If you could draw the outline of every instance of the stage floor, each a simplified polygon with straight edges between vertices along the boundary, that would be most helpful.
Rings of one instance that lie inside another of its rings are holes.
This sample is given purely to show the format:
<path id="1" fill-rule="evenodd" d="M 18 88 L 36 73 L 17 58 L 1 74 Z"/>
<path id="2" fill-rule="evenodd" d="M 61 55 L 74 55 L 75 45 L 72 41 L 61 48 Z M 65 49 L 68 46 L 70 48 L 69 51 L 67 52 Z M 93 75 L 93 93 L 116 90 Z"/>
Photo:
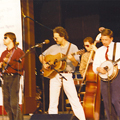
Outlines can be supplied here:
<path id="1" fill-rule="evenodd" d="M 4 116 L 0 115 L 0 120 L 9 120 L 9 119 L 6 115 Z M 29 115 L 24 115 L 23 118 L 24 116 L 24 120 L 30 120 L 31 116 Z M 102 118 L 99 120 L 107 120 L 107 118 Z M 92 119 L 88 119 L 86 120 L 90 120 Z"/>
<path id="2" fill-rule="evenodd" d="M 5 116 L 0 115 L 0 120 L 9 120 L 8 116 L 5 115 Z M 23 118 L 24 116 L 24 120 L 30 120 L 31 116 L 29 115 L 24 115 Z"/>

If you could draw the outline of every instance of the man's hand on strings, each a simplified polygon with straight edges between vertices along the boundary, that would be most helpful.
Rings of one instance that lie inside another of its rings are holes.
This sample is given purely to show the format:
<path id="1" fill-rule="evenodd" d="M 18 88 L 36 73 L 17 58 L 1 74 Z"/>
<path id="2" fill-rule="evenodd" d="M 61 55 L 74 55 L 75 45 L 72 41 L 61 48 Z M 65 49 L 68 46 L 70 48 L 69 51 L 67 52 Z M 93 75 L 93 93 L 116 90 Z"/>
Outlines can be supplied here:
<path id="1" fill-rule="evenodd" d="M 75 60 L 74 55 L 73 57 L 70 53 L 67 57 L 70 61 L 74 61 Z"/>
<path id="2" fill-rule="evenodd" d="M 44 62 L 43 63 L 43 67 L 46 69 L 48 69 L 50 65 L 48 63 Z"/>
<path id="3" fill-rule="evenodd" d="M 100 73 L 105 74 L 108 72 L 102 67 L 97 67 L 97 71 Z"/>
<path id="4" fill-rule="evenodd" d="M 41 55 L 40 57 L 39 55 L 39 59 L 41 63 L 42 63 L 44 68 L 47 69 L 49 68 L 49 64 L 46 63 L 45 58 L 45 57 Z"/>
<path id="5" fill-rule="evenodd" d="M 91 50 L 96 51 L 97 49 L 98 48 L 94 45 L 93 44 Z"/>
<path id="6" fill-rule="evenodd" d="M 71 62 L 72 60 L 72 64 L 75 66 L 79 65 L 78 64 L 78 61 L 75 59 L 73 55 L 69 54 L 67 57 Z"/>
<path id="7" fill-rule="evenodd" d="M 6 57 L 2 60 L 7 63 L 9 59 L 9 58 Z"/>

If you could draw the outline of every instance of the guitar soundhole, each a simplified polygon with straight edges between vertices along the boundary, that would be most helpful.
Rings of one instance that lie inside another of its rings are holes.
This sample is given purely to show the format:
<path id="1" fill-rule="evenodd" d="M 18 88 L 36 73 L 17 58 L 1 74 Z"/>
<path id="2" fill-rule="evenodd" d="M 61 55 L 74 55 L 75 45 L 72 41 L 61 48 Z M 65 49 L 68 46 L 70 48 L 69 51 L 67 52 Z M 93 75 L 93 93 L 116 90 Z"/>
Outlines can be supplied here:
<path id="1" fill-rule="evenodd" d="M 57 61 L 58 62 L 56 58 L 54 62 L 54 67 Z"/>

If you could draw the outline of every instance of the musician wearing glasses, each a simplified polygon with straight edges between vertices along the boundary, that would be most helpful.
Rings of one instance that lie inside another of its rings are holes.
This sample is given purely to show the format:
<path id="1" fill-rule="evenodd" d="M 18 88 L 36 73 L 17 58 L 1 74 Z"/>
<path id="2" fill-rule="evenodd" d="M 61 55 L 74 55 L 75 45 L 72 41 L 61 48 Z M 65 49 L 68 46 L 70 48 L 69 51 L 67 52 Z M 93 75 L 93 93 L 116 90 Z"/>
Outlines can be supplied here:
<path id="1" fill-rule="evenodd" d="M 113 31 L 109 29 L 104 29 L 101 33 L 101 41 L 103 45 L 104 46 L 102 46 L 96 50 L 96 52 L 93 64 L 93 69 L 95 73 L 100 75 L 101 79 L 101 92 L 103 100 L 106 113 L 107 117 L 108 120 L 116 120 L 120 119 L 120 71 L 119 73 L 120 65 L 119 59 L 120 57 L 120 43 L 116 42 L 118 43 L 113 42 Z"/>
<path id="2" fill-rule="evenodd" d="M 81 56 L 80 67 L 79 67 L 79 71 L 81 75 L 83 77 L 85 73 L 86 65 L 87 65 L 89 59 L 90 53 L 91 51 L 94 51 L 95 52 L 97 50 L 97 47 L 94 45 L 94 41 L 92 37 L 87 37 L 83 40 L 84 46 L 87 52 L 86 52 L 82 55 L 82 57 Z M 93 59 L 90 60 L 89 62 L 92 62 L 93 61 Z M 93 58 L 93 57 L 92 58 Z"/>
<path id="3" fill-rule="evenodd" d="M 3 41 L 5 46 L 7 47 L 6 50 L 2 52 L 0 59 L 0 67 L 2 75 L 3 82 L 2 86 L 3 94 L 3 104 L 8 115 L 9 119 L 10 120 L 23 120 L 23 118 L 22 114 L 20 110 L 19 103 L 19 92 L 20 82 L 20 78 L 23 73 L 23 71 L 24 59 L 23 59 L 20 61 L 18 61 L 21 56 L 25 54 L 24 53 L 21 49 L 17 47 L 19 45 L 17 44 L 16 43 L 16 36 L 15 34 L 11 32 L 8 32 L 4 34 L 4 38 Z"/>
<path id="4" fill-rule="evenodd" d="M 79 60 L 79 55 L 72 55 L 70 54 L 78 51 L 78 50 L 77 46 L 69 42 L 68 39 L 69 38 L 68 35 L 67 31 L 62 27 L 60 26 L 53 28 L 53 37 L 55 41 L 58 44 L 53 45 L 50 47 L 41 55 L 39 57 L 40 60 L 43 65 L 44 69 L 50 69 L 48 68 L 53 67 L 58 70 L 60 74 L 56 74 L 50 78 L 50 100 L 48 112 L 50 114 L 58 114 L 58 107 L 60 91 L 61 87 L 63 86 L 64 91 L 67 96 L 72 107 L 74 113 L 76 117 L 80 120 L 85 120 L 85 117 L 82 105 L 81 104 L 77 95 L 77 93 L 72 76 L 72 72 L 74 72 L 75 68 L 78 64 Z M 53 63 L 53 64 L 50 63 L 52 63 L 50 60 L 47 60 L 47 56 L 48 54 L 50 59 L 50 55 L 53 55 L 52 58 L 54 59 L 54 55 L 56 55 L 56 54 L 59 55 L 59 53 L 63 54 L 68 57 L 66 59 L 66 60 L 62 62 L 62 65 L 67 64 L 64 66 L 66 66 L 64 70 L 63 68 L 63 66 L 59 69 L 56 67 L 59 62 L 59 57 L 55 59 L 55 60 Z M 54 65 L 54 64 L 57 60 L 58 62 Z M 54 74 L 55 71 L 54 70 L 52 74 Z M 63 69 L 62 72 L 60 69 L 62 69 Z M 50 65 L 51 64 L 52 65 L 51 67 Z"/>

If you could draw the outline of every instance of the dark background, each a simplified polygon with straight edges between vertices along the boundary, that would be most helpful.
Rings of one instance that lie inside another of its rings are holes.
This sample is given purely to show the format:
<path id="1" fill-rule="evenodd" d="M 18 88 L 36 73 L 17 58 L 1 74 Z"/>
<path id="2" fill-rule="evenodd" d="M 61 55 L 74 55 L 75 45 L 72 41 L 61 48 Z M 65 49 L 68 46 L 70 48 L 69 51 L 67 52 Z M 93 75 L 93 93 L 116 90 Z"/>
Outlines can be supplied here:
<path id="1" fill-rule="evenodd" d="M 67 31 L 70 38 L 69 41 L 77 45 L 79 49 L 83 49 L 83 40 L 84 38 L 89 36 L 95 39 L 96 35 L 99 33 L 98 28 L 102 26 L 106 28 L 108 28 L 112 30 L 114 34 L 114 41 L 120 41 L 120 1 L 118 0 L 33 0 L 34 2 L 34 19 L 40 23 L 40 24 L 35 23 L 35 43 L 40 43 L 44 41 L 45 39 L 49 39 L 50 43 L 46 45 L 43 45 L 43 48 L 36 48 L 36 73 L 37 71 L 36 79 L 36 83 L 42 90 L 42 76 L 40 75 L 41 63 L 40 63 L 38 58 L 39 54 L 50 46 L 50 45 L 55 44 L 54 39 L 53 41 L 52 31 L 56 26 L 60 26 L 64 27 Z M 49 80 L 45 78 L 44 77 L 45 85 L 45 91 L 47 99 L 48 99 L 48 86 Z M 101 46 L 101 43 L 97 43 L 97 47 Z M 46 111 L 47 109 L 48 105 L 47 107 L 46 105 Z"/>

